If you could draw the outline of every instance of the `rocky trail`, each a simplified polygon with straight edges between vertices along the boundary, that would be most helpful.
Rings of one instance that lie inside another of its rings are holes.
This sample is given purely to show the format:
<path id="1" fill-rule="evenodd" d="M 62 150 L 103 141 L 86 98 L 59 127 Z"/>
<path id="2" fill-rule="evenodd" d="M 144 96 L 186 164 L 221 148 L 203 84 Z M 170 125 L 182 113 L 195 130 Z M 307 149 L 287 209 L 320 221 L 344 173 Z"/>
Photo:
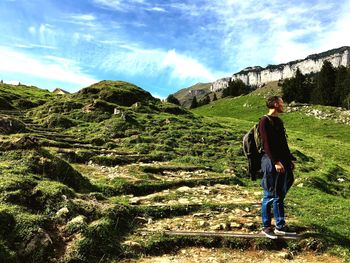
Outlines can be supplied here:
<path id="1" fill-rule="evenodd" d="M 104 190 L 105 197 L 101 197 L 97 194 L 77 194 L 71 201 L 81 207 L 85 206 L 85 215 L 78 216 L 68 221 L 63 220 L 56 227 L 56 238 L 65 244 L 57 249 L 58 258 L 51 262 L 58 262 L 74 249 L 74 243 L 79 237 L 79 232 L 73 229 L 83 225 L 91 226 L 98 223 L 95 211 L 104 210 L 119 202 L 131 207 L 136 212 L 132 221 L 133 229 L 122 239 L 123 255 L 123 262 L 289 262 L 341 262 L 337 258 L 324 254 L 320 254 L 314 249 L 316 240 L 308 239 L 308 230 L 302 227 L 295 216 L 287 214 L 289 224 L 296 227 L 297 231 L 305 237 L 300 240 L 270 240 L 266 238 L 235 238 L 192 236 L 167 236 L 164 231 L 184 231 L 227 232 L 247 234 L 259 234 L 261 229 L 260 204 L 262 193 L 259 187 L 249 187 L 232 171 L 217 173 L 206 167 L 181 165 L 168 162 L 159 162 L 151 156 L 120 150 L 108 150 L 93 144 L 76 135 L 65 134 L 64 130 L 52 129 L 28 121 L 23 112 L 5 111 L 0 113 L 21 119 L 27 128 L 27 135 L 37 139 L 39 143 L 67 161 L 79 172 L 94 184 L 102 182 L 113 187 Z M 57 211 L 57 216 L 63 218 L 69 212 L 63 208 Z M 287 200 L 286 204 L 287 210 L 295 205 Z M 111 232 L 110 235 L 119 235 Z"/>

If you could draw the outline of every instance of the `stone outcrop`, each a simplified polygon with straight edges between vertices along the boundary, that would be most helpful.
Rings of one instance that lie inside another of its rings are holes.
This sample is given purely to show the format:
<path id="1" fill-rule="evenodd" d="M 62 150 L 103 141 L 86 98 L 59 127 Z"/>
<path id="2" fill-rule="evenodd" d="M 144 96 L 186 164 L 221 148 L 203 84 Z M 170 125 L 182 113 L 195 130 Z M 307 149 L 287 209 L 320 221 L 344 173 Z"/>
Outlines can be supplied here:
<path id="1" fill-rule="evenodd" d="M 321 69 L 324 61 L 328 61 L 332 63 L 334 67 L 344 66 L 346 67 L 350 65 L 350 46 L 346 46 L 337 49 L 333 49 L 322 53 L 310 55 L 304 59 L 277 65 L 270 65 L 265 68 L 258 66 L 246 68 L 239 72 L 234 74 L 230 77 L 221 79 L 215 81 L 210 88 L 211 91 L 216 91 L 221 90 L 227 87 L 230 80 L 232 81 L 238 79 L 242 80 L 245 84 L 258 87 L 268 82 L 281 80 L 293 77 L 298 68 L 304 75 L 313 72 L 319 72 Z"/>

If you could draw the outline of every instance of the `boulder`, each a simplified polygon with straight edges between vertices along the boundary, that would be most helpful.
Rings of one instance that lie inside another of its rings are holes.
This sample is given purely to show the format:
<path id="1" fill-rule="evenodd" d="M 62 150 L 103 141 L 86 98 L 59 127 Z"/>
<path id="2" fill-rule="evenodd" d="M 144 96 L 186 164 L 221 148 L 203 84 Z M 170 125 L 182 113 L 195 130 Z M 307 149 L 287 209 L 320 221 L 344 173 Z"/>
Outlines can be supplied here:
<path id="1" fill-rule="evenodd" d="M 8 116 L 0 116 L 0 134 L 9 134 L 25 132 L 26 130 L 25 124 L 21 121 L 12 117 Z"/>

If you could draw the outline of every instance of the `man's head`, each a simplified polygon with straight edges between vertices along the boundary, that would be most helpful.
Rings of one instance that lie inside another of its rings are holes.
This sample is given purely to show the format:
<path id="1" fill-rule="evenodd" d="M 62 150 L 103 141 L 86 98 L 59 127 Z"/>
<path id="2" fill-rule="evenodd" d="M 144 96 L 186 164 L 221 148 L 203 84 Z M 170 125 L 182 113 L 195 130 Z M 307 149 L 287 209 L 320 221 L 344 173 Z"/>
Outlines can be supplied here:
<path id="1" fill-rule="evenodd" d="M 272 96 L 268 98 L 266 102 L 266 106 L 270 109 L 275 109 L 278 113 L 282 113 L 283 111 L 283 100 L 281 96 Z"/>

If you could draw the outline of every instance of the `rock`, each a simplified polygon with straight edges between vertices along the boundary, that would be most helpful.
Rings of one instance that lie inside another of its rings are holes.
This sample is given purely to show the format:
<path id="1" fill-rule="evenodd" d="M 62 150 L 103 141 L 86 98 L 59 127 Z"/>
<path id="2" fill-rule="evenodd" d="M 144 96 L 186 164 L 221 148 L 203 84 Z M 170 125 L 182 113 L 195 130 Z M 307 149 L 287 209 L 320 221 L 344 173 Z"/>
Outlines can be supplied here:
<path id="1" fill-rule="evenodd" d="M 177 189 L 176 190 L 176 191 L 181 192 L 190 192 L 191 190 L 191 188 L 187 186 L 182 186 L 184 187 L 181 187 Z"/>
<path id="2" fill-rule="evenodd" d="M 148 219 L 144 217 L 136 217 L 135 220 L 136 222 L 141 224 L 148 223 Z"/>
<path id="3" fill-rule="evenodd" d="M 231 222 L 230 225 L 231 228 L 241 228 L 242 226 L 242 224 L 235 222 Z"/>
<path id="4" fill-rule="evenodd" d="M 191 202 L 186 198 L 179 198 L 178 201 L 180 204 L 188 204 Z"/>
<path id="5" fill-rule="evenodd" d="M 79 215 L 68 222 L 65 229 L 67 234 L 72 234 L 82 230 L 86 224 L 86 217 L 82 215 Z"/>
<path id="6" fill-rule="evenodd" d="M 25 125 L 23 122 L 12 117 L 6 116 L 0 116 L 0 134 L 9 134 L 23 132 L 26 130 Z"/>
<path id="7" fill-rule="evenodd" d="M 84 224 L 86 221 L 86 217 L 82 215 L 80 215 L 76 217 L 69 221 L 67 224 Z"/>
<path id="8" fill-rule="evenodd" d="M 207 214 L 203 213 L 195 213 L 194 212 L 193 217 L 203 217 Z"/>
<path id="9" fill-rule="evenodd" d="M 29 255 L 33 253 L 34 251 L 38 251 L 40 250 L 42 251 L 49 246 L 53 244 L 51 237 L 46 233 L 43 229 L 39 228 L 37 233 L 32 237 L 28 243 L 24 245 L 23 244 L 21 245 L 25 247 L 21 249 L 20 248 L 19 254 L 23 256 Z"/>
<path id="10" fill-rule="evenodd" d="M 267 83 L 273 81 L 278 81 L 282 79 L 290 78 L 294 76 L 297 68 L 301 71 L 303 75 L 313 72 L 318 72 L 320 71 L 324 61 L 330 61 L 335 67 L 339 67 L 341 64 L 348 65 L 349 61 L 348 53 L 349 48 L 342 48 L 331 52 L 326 55 L 320 55 L 323 53 L 308 56 L 307 58 L 283 64 L 275 65 L 270 65 L 265 68 L 259 66 L 246 68 L 237 73 L 234 74 L 230 77 L 222 78 L 214 81 L 210 87 L 210 91 L 215 92 L 223 89 L 228 87 L 230 82 L 238 79 L 242 80 L 244 84 L 252 86 L 262 86 Z"/>
<path id="11" fill-rule="evenodd" d="M 226 224 L 222 223 L 220 224 L 218 224 L 210 227 L 210 229 L 216 231 L 220 230 L 224 230 L 226 226 Z"/>
<path id="12" fill-rule="evenodd" d="M 230 169 L 226 169 L 222 172 L 225 174 L 229 174 L 233 175 L 234 174 L 234 170 Z"/>
<path id="13" fill-rule="evenodd" d="M 64 207 L 62 208 L 56 212 L 56 216 L 58 217 L 62 217 L 67 215 L 69 213 L 69 209 L 66 207 Z"/>
<path id="14" fill-rule="evenodd" d="M 122 246 L 127 247 L 128 247 L 133 250 L 140 251 L 142 250 L 142 245 L 139 243 L 134 241 L 128 240 L 126 242 L 125 240 L 122 244 Z"/>
<path id="15" fill-rule="evenodd" d="M 201 222 L 200 220 L 198 224 L 199 226 L 200 227 L 204 227 L 209 226 L 209 223 L 207 221 L 201 220 Z"/>
<path id="16" fill-rule="evenodd" d="M 292 260 L 293 258 L 293 254 L 290 252 L 281 252 L 277 254 L 278 257 L 282 259 Z"/>
<path id="17" fill-rule="evenodd" d="M 136 205 L 140 204 L 141 203 L 141 199 L 137 197 L 136 197 L 129 199 L 129 204 Z"/>

